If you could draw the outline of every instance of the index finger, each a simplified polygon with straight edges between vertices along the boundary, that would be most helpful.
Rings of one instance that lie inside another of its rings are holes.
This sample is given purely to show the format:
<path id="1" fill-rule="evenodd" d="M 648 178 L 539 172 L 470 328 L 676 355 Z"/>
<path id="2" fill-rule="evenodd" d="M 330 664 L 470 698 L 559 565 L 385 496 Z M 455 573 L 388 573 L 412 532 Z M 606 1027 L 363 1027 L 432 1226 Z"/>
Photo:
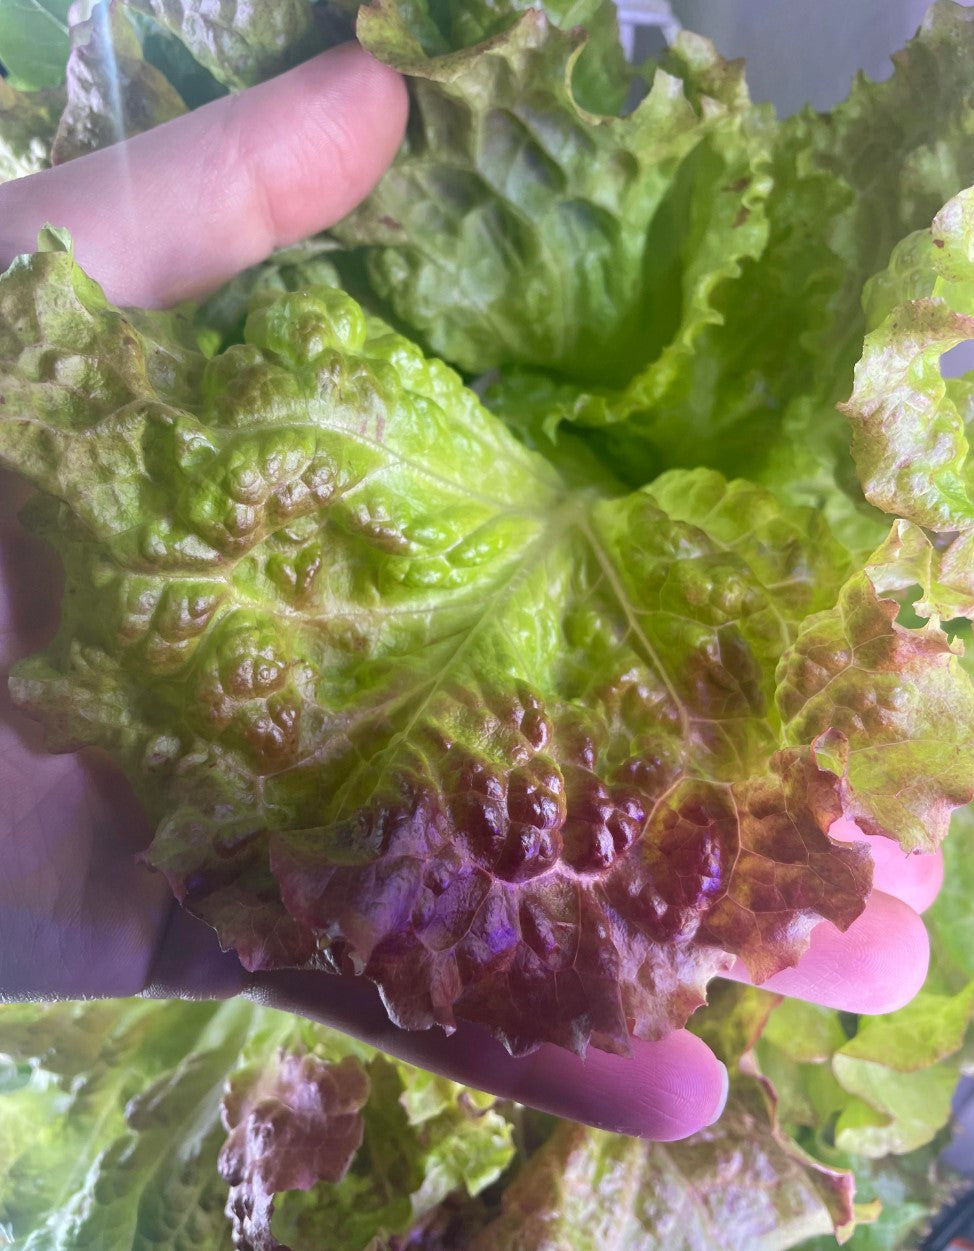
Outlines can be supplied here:
<path id="1" fill-rule="evenodd" d="M 400 76 L 351 42 L 331 50 L 268 82 L 214 102 L 119 144 L 0 187 L 0 269 L 19 253 L 34 250 L 39 230 L 47 223 L 68 228 L 74 237 L 77 258 L 115 303 L 155 308 L 205 293 L 280 247 L 330 226 L 364 198 L 391 161 L 403 136 L 407 110 L 406 92 Z"/>
<path id="2" fill-rule="evenodd" d="M 661 1141 L 677 1141 L 714 1122 L 723 1110 L 728 1094 L 728 1072 L 702 1040 L 683 1029 L 654 1042 L 634 1040 L 630 1056 L 612 1055 L 590 1047 L 585 1059 L 548 1043 L 524 1057 L 513 1057 L 487 1031 L 462 1020 L 451 1036 L 436 1028 L 419 1031 L 400 1030 L 390 1022 L 374 985 L 362 978 L 339 978 L 315 972 L 286 970 L 251 975 L 246 994 L 255 1002 L 322 1021 L 398 1057 L 468 1085 L 610 1131 Z"/>

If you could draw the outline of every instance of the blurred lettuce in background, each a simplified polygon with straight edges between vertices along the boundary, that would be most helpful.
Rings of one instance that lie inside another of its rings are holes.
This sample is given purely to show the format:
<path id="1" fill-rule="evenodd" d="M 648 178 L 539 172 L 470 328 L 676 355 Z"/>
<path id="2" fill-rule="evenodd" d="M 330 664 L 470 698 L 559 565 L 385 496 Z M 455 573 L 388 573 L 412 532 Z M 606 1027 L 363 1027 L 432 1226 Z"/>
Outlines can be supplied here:
<path id="1" fill-rule="evenodd" d="M 193 311 L 192 336 L 207 358 L 237 361 L 261 316 L 268 337 L 290 293 L 344 287 L 367 309 L 477 385 L 489 412 L 436 370 L 439 401 L 484 427 L 513 464 L 543 456 L 572 487 L 616 495 L 648 485 L 669 517 L 704 524 L 725 547 L 795 551 L 794 525 L 777 518 L 824 516 L 835 537 L 821 540 L 832 571 L 810 580 L 829 603 L 775 609 L 816 642 L 805 614 L 833 609 L 830 579 L 864 568 L 876 590 L 902 602 L 901 625 L 966 639 L 974 615 L 973 517 L 965 428 L 972 412 L 970 379 L 941 380 L 940 355 L 970 334 L 974 240 L 970 197 L 958 195 L 974 181 L 974 14 L 939 2 L 882 83 L 860 79 L 830 113 L 805 110 L 783 122 L 751 101 L 741 67 L 685 33 L 659 64 L 631 67 L 623 57 L 608 0 L 469 3 L 382 0 L 362 10 L 355 4 L 0 0 L 0 180 L 96 149 L 266 78 L 356 31 L 378 57 L 406 72 L 413 96 L 413 122 L 398 160 L 370 198 L 324 239 L 293 249 L 239 278 Z M 962 806 L 945 843 L 945 887 L 927 918 L 934 949 L 928 985 L 903 1011 L 874 1019 L 783 1001 L 767 992 L 714 981 L 709 1003 L 690 1019 L 733 1073 L 730 1102 L 721 1122 L 682 1144 L 646 1144 L 565 1123 L 432 1077 L 323 1028 L 242 1002 L 7 1005 L 0 1009 L 0 1243 L 26 1248 L 320 1248 L 581 1251 L 596 1247 L 915 1247 L 930 1214 L 959 1184 L 938 1165 L 958 1076 L 974 1065 L 974 821 Z M 964 744 L 965 727 L 937 725 L 930 753 L 918 741 L 898 767 L 900 779 L 935 777 L 942 793 L 891 815 L 888 767 L 855 775 L 854 803 L 908 846 L 921 846 L 964 785 L 941 770 L 944 742 Z M 745 478 L 730 497 L 743 518 L 762 508 L 764 529 L 742 526 L 714 482 Z M 0 440 L 5 462 L 30 468 L 23 444 Z"/>

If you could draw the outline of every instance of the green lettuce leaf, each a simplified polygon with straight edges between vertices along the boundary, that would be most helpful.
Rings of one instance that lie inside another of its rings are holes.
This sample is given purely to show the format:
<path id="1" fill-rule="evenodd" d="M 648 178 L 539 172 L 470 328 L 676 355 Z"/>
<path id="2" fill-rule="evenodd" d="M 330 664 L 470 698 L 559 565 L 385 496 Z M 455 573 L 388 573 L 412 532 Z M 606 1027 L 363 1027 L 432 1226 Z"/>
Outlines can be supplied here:
<path id="1" fill-rule="evenodd" d="M 619 42 L 616 6 L 607 0 L 475 0 L 459 5 L 428 4 L 418 0 L 413 3 L 396 3 L 397 15 L 430 56 L 466 49 L 493 39 L 507 32 L 527 9 L 541 10 L 554 27 L 567 32 L 580 27 L 585 29 L 586 46 L 573 68 L 572 81 L 573 91 L 584 108 L 603 113 L 617 113 L 625 101 L 633 76 Z M 363 6 L 350 0 L 344 6 L 354 16 Z"/>
<path id="2" fill-rule="evenodd" d="M 61 89 L 33 92 L 17 91 L 7 80 L 0 78 L 0 183 L 37 172 L 50 164 L 50 149 L 64 102 L 64 93 Z"/>
<path id="3" fill-rule="evenodd" d="M 732 1251 L 782 1251 L 811 1236 L 837 1230 L 843 1241 L 855 1223 L 851 1175 L 814 1162 L 774 1127 L 771 1107 L 765 1090 L 756 1079 L 739 1078 L 720 1122 L 683 1143 L 650 1144 L 564 1122 L 504 1191 L 502 1215 L 486 1227 L 471 1245 L 471 1251 L 586 1251 L 608 1246 L 692 1251 L 718 1244 Z"/>
<path id="4" fill-rule="evenodd" d="M 928 617 L 974 617 L 974 497 L 971 490 L 972 467 L 967 429 L 974 406 L 974 378 L 944 378 L 939 364 L 943 354 L 974 335 L 974 188 L 953 198 L 935 218 L 931 230 L 906 238 L 895 251 L 888 269 L 868 286 L 865 299 L 875 328 L 867 335 L 851 398 L 843 409 L 853 427 L 853 453 L 867 499 L 898 518 L 889 537 L 869 558 L 870 577 L 882 589 L 900 591 L 916 585 L 921 589 L 913 611 Z"/>
<path id="5" fill-rule="evenodd" d="M 951 1099 L 960 1077 L 958 1065 L 945 1063 L 907 1073 L 899 1072 L 883 1063 L 855 1059 L 839 1052 L 832 1059 L 832 1070 L 845 1091 L 856 1097 L 845 1104 L 834 1127 L 835 1143 L 840 1150 L 872 1158 L 909 1152 L 930 1142 L 950 1118 Z"/>
<path id="6" fill-rule="evenodd" d="M 731 89 L 728 69 L 704 41 L 685 40 L 670 72 L 657 71 L 647 96 L 628 117 L 590 114 L 575 94 L 574 66 L 584 54 L 578 32 L 563 31 L 535 9 L 477 47 L 430 57 L 396 4 L 387 0 L 360 10 L 357 31 L 368 50 L 411 77 L 415 116 L 403 152 L 371 198 L 336 228 L 346 246 L 367 245 L 370 282 L 399 318 L 445 359 L 475 374 L 497 366 L 545 369 L 583 388 L 572 403 L 602 405 L 589 386 L 618 384 L 677 337 L 676 357 L 685 354 L 708 314 L 708 293 L 722 277 L 737 272 L 739 257 L 757 252 L 764 237 L 759 202 L 768 185 L 758 169 L 763 115 L 751 110 L 738 73 Z"/>
<path id="7" fill-rule="evenodd" d="M 198 342 L 206 355 L 214 354 L 219 350 L 242 340 L 250 300 L 260 291 L 296 291 L 309 287 L 343 285 L 333 259 L 337 244 L 320 236 L 299 244 L 276 250 L 267 260 L 241 272 L 206 300 L 193 314 Z"/>
<path id="8" fill-rule="evenodd" d="M 27 91 L 56 87 L 64 82 L 64 66 L 68 52 L 69 38 L 68 15 L 71 0 L 0 0 L 0 58 L 16 87 Z"/>
<path id="9" fill-rule="evenodd" d="M 739 69 L 722 63 L 699 41 L 687 39 L 671 52 L 650 93 L 668 97 L 662 118 L 647 99 L 629 118 L 591 118 L 566 101 L 562 69 L 572 51 L 558 30 L 546 32 L 547 69 L 531 69 L 531 91 L 548 82 L 547 116 L 561 118 L 557 138 L 537 130 L 532 92 L 517 85 L 522 46 L 541 37 L 523 22 L 459 59 L 413 42 L 407 18 L 393 3 L 361 10 L 359 34 L 376 54 L 412 75 L 418 121 L 395 168 L 365 207 L 339 228 L 344 242 L 368 245 L 371 280 L 402 321 L 448 359 L 475 373 L 501 365 L 489 402 L 541 448 L 565 419 L 597 427 L 588 437 L 621 477 L 637 486 L 667 466 L 703 463 L 773 484 L 794 499 L 824 508 L 864 554 L 881 540 L 884 529 L 862 501 L 848 453 L 847 430 L 833 406 L 847 395 L 862 336 L 861 288 L 903 233 L 924 225 L 942 201 L 974 176 L 967 165 L 967 71 L 974 49 L 970 10 L 948 2 L 936 5 L 886 83 L 857 82 L 848 101 L 828 115 L 805 114 L 775 129 L 766 113 L 749 108 Z M 592 193 L 587 176 L 624 155 L 643 169 L 635 198 L 603 170 Z M 578 201 L 591 205 L 584 230 L 575 226 Z M 675 126 L 683 149 L 660 147 Z M 608 279 L 592 273 L 591 258 L 602 258 Z M 666 191 L 657 198 L 654 179 L 666 170 Z M 639 310 L 635 333 L 624 319 L 634 306 Z M 431 221 L 440 246 L 424 247 Z M 444 178 L 455 188 L 452 199 L 441 192 Z M 686 107 L 707 104 L 692 120 Z M 585 150 L 581 171 L 571 160 Z"/>
<path id="10" fill-rule="evenodd" d="M 9 1144 L 0 1174 L 0 1217 L 24 1251 L 68 1251 L 88 1245 L 108 1249 L 164 1247 L 230 1249 L 229 1227 L 222 1213 L 227 1191 L 217 1172 L 217 1157 L 224 1134 L 218 1119 L 223 1082 L 240 1055 L 250 1005 L 160 1005 L 126 1001 L 101 1004 L 22 1005 L 3 1008 L 0 1050 L 35 1067 L 44 1098 L 26 1105 L 48 1116 L 21 1117 L 21 1133 Z M 0 1117 L 6 1117 L 5 1096 L 0 1097 Z M 14 1096 L 24 1107 L 26 1091 Z"/>
<path id="11" fill-rule="evenodd" d="M 881 1202 L 882 1208 L 875 1221 L 858 1224 L 847 1245 L 848 1251 L 915 1251 L 929 1227 L 933 1214 L 957 1195 L 958 1183 L 945 1176 L 936 1159 L 943 1146 L 942 1136 L 929 1146 L 902 1156 L 890 1156 L 880 1160 L 852 1157 L 833 1149 L 826 1152 L 835 1167 L 854 1167 L 857 1181 L 857 1193 Z M 834 1251 L 835 1239 L 823 1237 L 800 1243 L 800 1251 Z"/>
<path id="12" fill-rule="evenodd" d="M 931 1066 L 961 1050 L 974 1012 L 974 981 L 953 996 L 924 990 L 907 1006 L 894 1013 L 866 1018 L 862 1021 L 854 1037 L 841 1047 L 841 1053 L 846 1056 L 884 1064 L 901 1072 L 909 1072 Z"/>
<path id="13" fill-rule="evenodd" d="M 185 111 L 183 100 L 161 72 L 144 59 L 138 35 L 119 3 L 98 3 L 87 20 L 71 26 L 71 51 L 67 61 L 67 100 L 52 147 L 51 159 L 56 164 L 108 145 L 169 120 Z"/>
<path id="14" fill-rule="evenodd" d="M 132 9 L 125 0 L 115 0 L 116 6 L 122 6 L 126 16 L 138 33 L 144 60 L 161 72 L 188 108 L 192 109 L 228 93 L 228 88 L 216 79 L 192 54 L 187 46 L 169 29 L 160 25 L 155 19 L 142 12 Z"/>
<path id="15" fill-rule="evenodd" d="M 974 896 L 974 812 L 969 805 L 955 813 L 951 828 L 951 836 L 944 845 L 944 881 L 937 899 L 924 916 L 931 939 L 932 955 L 929 989 L 950 996 L 963 991 L 974 976 L 974 911 L 971 907 L 971 900 Z"/>
<path id="16" fill-rule="evenodd" d="M 311 0 L 277 0 L 272 4 L 255 4 L 240 0 L 223 0 L 217 5 L 202 5 L 191 0 L 125 0 L 127 8 L 151 18 L 183 43 L 196 62 L 203 66 L 218 82 L 233 90 L 243 89 L 275 75 L 320 50 L 321 44 Z"/>
<path id="17" fill-rule="evenodd" d="M 10 1075 L 0 1088 L 0 1226 L 24 1251 L 174 1251 L 240 1249 L 319 1251 L 325 1243 L 336 1251 L 363 1251 L 373 1238 L 403 1235 L 456 1191 L 476 1196 L 502 1174 L 513 1157 L 511 1124 L 496 1111 L 494 1099 L 385 1058 L 351 1038 L 288 1015 L 235 1000 L 223 1004 L 140 1001 L 45 1005 L 29 1004 L 0 1007 L 0 1050 Z"/>
<path id="18" fill-rule="evenodd" d="M 252 968 L 304 964 L 363 972 L 380 985 L 392 1016 L 407 1028 L 481 1020 L 517 1052 L 544 1040 L 625 1050 L 630 1030 L 652 1038 L 687 1020 L 711 976 L 739 954 L 759 979 L 797 960 L 822 916 L 846 927 L 861 910 L 871 871 L 864 845 L 833 845 L 828 826 L 846 812 L 912 847 L 921 823 L 935 842 L 945 812 L 974 788 L 951 744 L 970 732 L 971 684 L 937 630 L 906 632 L 859 574 L 846 583 L 844 554 L 816 514 L 782 508 L 768 492 L 703 470 L 667 475 L 643 491 L 618 498 L 564 487 L 552 467 L 518 443 L 449 370 L 375 322 L 335 288 L 255 295 L 241 344 L 206 360 L 177 315 L 120 315 L 50 236 L 47 251 L 17 263 L 0 285 L 0 353 L 4 366 L 0 456 L 43 488 L 31 520 L 62 552 L 73 594 L 53 647 L 16 669 L 15 699 L 43 719 L 56 750 L 96 742 L 123 762 L 158 827 L 148 858 Z M 891 705 L 884 716 L 848 716 L 849 707 Z"/>
<path id="19" fill-rule="evenodd" d="M 704 1040 L 729 1070 L 735 1069 L 741 1060 L 768 1031 L 773 1009 L 781 1002 L 781 997 L 757 987 L 730 981 L 717 980 L 713 983 L 709 991 L 707 1004 L 703 1006 L 689 1019 L 688 1028 Z"/>
<path id="20" fill-rule="evenodd" d="M 909 232 L 924 228 L 944 202 L 974 180 L 974 150 L 970 142 L 970 66 L 974 53 L 974 16 L 970 8 L 944 0 L 931 6 L 916 38 L 894 57 L 895 73 L 882 83 L 858 77 L 848 99 L 824 115 L 808 111 L 781 124 L 769 143 L 771 190 L 762 204 L 769 238 L 759 256 L 742 264 L 740 276 L 714 289 L 712 318 L 669 385 L 642 411 L 623 410 L 626 419 L 593 435 L 601 452 L 628 482 L 644 481 L 664 466 L 706 463 L 728 474 L 765 482 L 791 499 L 822 508 L 853 548 L 865 555 L 883 540 L 887 527 L 864 502 L 849 453 L 848 427 L 834 407 L 848 396 L 866 325 L 861 305 L 863 283 L 886 265 L 893 247 Z"/>

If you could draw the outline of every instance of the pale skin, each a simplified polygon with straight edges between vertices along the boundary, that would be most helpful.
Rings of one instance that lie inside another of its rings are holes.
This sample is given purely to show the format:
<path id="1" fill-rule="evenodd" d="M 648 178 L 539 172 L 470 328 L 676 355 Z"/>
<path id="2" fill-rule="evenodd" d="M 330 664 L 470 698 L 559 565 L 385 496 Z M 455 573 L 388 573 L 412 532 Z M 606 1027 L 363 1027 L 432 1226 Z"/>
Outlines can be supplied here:
<path id="1" fill-rule="evenodd" d="M 136 861 L 152 834 L 127 784 L 108 762 L 90 753 L 50 756 L 35 725 L 10 705 L 5 679 L 11 663 L 45 643 L 56 619 L 60 582 L 57 560 L 15 518 L 29 490 L 12 476 L 0 474 L 0 917 L 0 1000 L 148 995 L 220 998 L 239 993 L 328 1023 L 466 1083 L 563 1115 L 647 1138 L 679 1139 L 716 1119 L 726 1099 L 726 1072 L 705 1045 L 685 1030 L 653 1043 L 635 1041 L 631 1058 L 592 1051 L 585 1061 L 551 1046 L 517 1061 L 477 1028 L 464 1026 L 450 1038 L 438 1030 L 407 1034 L 392 1027 L 371 985 L 303 972 L 247 975 L 232 954 L 222 953 L 211 930 L 174 906 L 166 881 Z M 255 89 L 219 101 L 111 149 L 0 187 L 0 268 L 35 246 L 38 229 L 47 222 L 70 228 L 79 260 L 119 305 L 162 306 L 211 290 L 273 250 L 330 226 L 367 194 L 399 147 L 408 105 L 400 77 L 348 44 Z M 929 943 L 919 914 L 936 896 L 943 872 L 939 855 L 908 857 L 882 839 L 874 841 L 876 884 L 863 916 L 844 934 L 823 922 L 801 964 L 770 979 L 771 990 L 854 1012 L 885 1013 L 909 1001 L 924 981 Z M 860 838 L 854 826 L 833 833 Z"/>

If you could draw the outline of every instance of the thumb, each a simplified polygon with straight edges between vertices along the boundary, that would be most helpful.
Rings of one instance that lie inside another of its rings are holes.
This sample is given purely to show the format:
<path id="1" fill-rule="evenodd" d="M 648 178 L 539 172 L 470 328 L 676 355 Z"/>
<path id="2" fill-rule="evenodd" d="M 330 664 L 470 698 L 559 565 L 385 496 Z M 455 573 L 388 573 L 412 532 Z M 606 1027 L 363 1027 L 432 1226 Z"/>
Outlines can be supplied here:
<path id="1" fill-rule="evenodd" d="M 0 267 L 5 267 L 17 253 L 34 250 L 39 229 L 47 222 L 71 230 L 78 259 L 115 303 L 160 307 L 208 292 L 275 249 L 332 225 L 366 196 L 393 158 L 405 129 L 407 98 L 402 78 L 351 42 L 331 50 L 264 84 L 216 101 L 125 142 L 0 187 Z"/>

